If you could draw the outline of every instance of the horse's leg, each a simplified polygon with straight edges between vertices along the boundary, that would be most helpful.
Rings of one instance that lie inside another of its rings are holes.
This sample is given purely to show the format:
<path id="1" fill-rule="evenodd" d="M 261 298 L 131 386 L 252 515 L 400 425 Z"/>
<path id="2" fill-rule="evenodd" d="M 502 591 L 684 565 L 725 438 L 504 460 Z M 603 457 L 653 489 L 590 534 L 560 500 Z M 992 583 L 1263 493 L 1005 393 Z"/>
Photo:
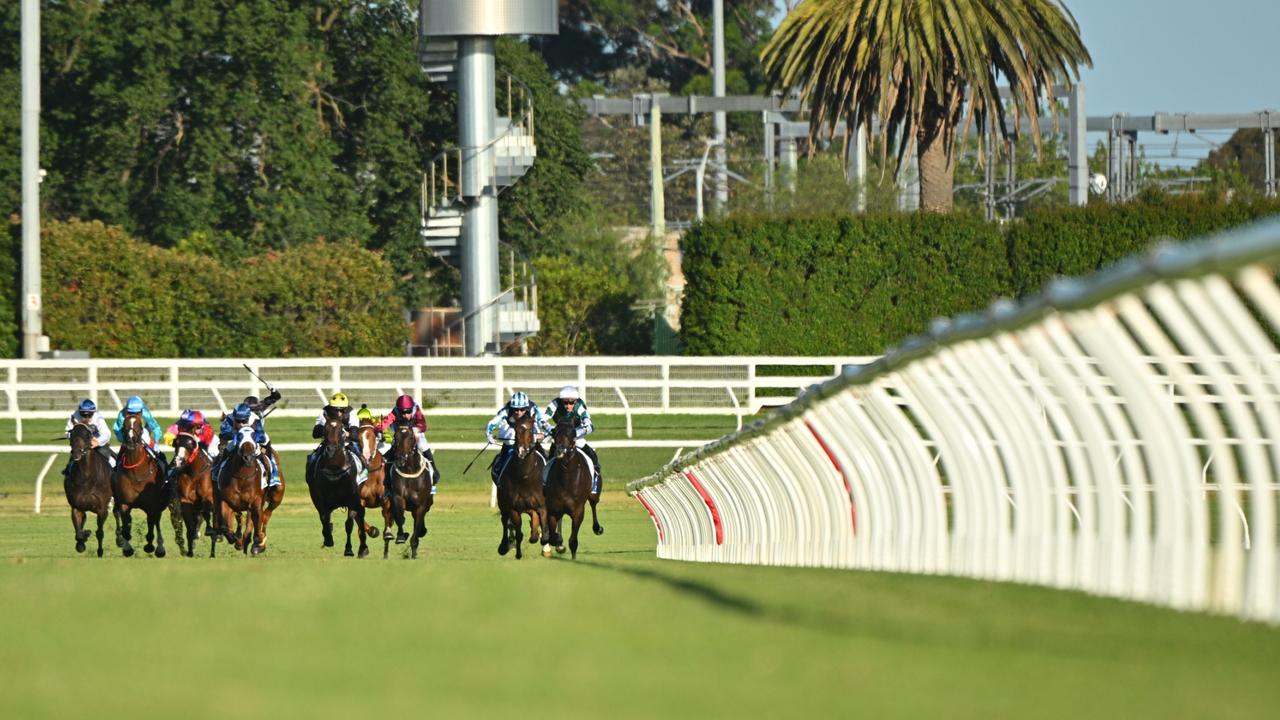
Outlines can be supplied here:
<path id="1" fill-rule="evenodd" d="M 178 541 L 180 545 L 180 551 L 184 550 L 187 557 L 194 557 L 194 543 L 197 533 L 198 519 L 196 506 L 192 503 L 182 503 L 180 508 L 182 523 L 185 529 L 186 547 L 182 547 L 182 535 L 178 534 Z"/>
<path id="2" fill-rule="evenodd" d="M 416 559 L 418 555 L 418 550 L 420 538 L 426 535 L 425 518 L 425 514 L 427 510 L 427 506 L 421 503 L 413 509 L 414 531 L 410 540 L 411 548 L 411 558 Z M 429 488 L 423 491 L 429 493 Z"/>
<path id="3" fill-rule="evenodd" d="M 144 509 L 143 511 L 146 518 L 147 527 L 146 538 L 146 543 L 144 546 L 144 552 L 150 554 L 154 552 L 155 548 L 155 530 L 150 518 L 150 512 Z"/>
<path id="4" fill-rule="evenodd" d="M 103 509 L 96 513 L 97 521 L 97 528 L 95 533 L 97 541 L 97 556 L 102 558 L 103 554 L 104 526 L 107 519 L 107 511 Z"/>
<path id="5" fill-rule="evenodd" d="M 352 557 L 355 555 L 352 544 L 351 535 L 353 528 L 353 523 L 352 512 L 350 508 L 347 508 L 347 516 L 345 522 L 346 543 L 343 554 L 348 557 Z"/>
<path id="6" fill-rule="evenodd" d="M 265 512 L 260 502 L 254 504 L 250 511 L 250 518 L 252 522 L 252 541 L 251 554 L 256 555 L 262 554 L 266 550 L 265 541 L 265 537 L 266 529 L 264 516 Z"/>
<path id="7" fill-rule="evenodd" d="M 132 557 L 135 551 L 131 544 L 131 535 L 132 525 L 131 514 L 132 508 L 127 504 L 119 507 L 120 528 L 119 528 L 122 544 L 122 551 L 125 557 Z"/>
<path id="8" fill-rule="evenodd" d="M 332 511 L 318 510 L 322 528 L 323 547 L 333 547 L 334 544 L 332 523 L 330 517 Z"/>
<path id="9" fill-rule="evenodd" d="M 578 539 L 579 529 L 583 521 L 585 514 L 583 505 L 578 503 L 571 513 L 571 533 L 569 539 L 569 547 L 572 559 L 576 559 L 576 553 L 579 544 Z"/>
<path id="10" fill-rule="evenodd" d="M 522 559 L 523 527 L 523 522 L 519 510 L 511 509 L 511 521 L 514 532 L 514 541 L 516 553 L 516 559 Z"/>
<path id="11" fill-rule="evenodd" d="M 592 519 L 592 530 L 595 535 L 602 535 L 604 532 L 604 527 L 598 522 L 597 511 L 597 505 L 600 499 L 600 493 L 593 493 L 588 495 L 588 500 L 590 504 Z"/>
<path id="12" fill-rule="evenodd" d="M 365 520 L 365 508 L 357 497 L 355 504 L 355 519 L 358 525 L 358 531 L 360 543 L 357 556 L 359 558 L 363 558 L 368 556 L 369 552 L 367 540 L 368 534 L 366 530 L 368 526 Z"/>
<path id="13" fill-rule="evenodd" d="M 154 531 L 156 544 L 155 551 L 155 557 L 159 558 L 163 558 L 167 555 L 162 533 L 162 522 L 164 512 L 167 506 L 163 504 L 152 513 L 148 513 L 148 524 L 154 526 Z M 178 542 L 181 544 L 180 534 Z"/>
<path id="14" fill-rule="evenodd" d="M 409 535 L 404 531 L 405 511 L 405 500 L 403 495 L 392 495 L 393 511 L 397 529 L 395 538 L 396 544 L 402 544 L 409 539 Z"/>
<path id="15" fill-rule="evenodd" d="M 71 510 L 71 517 L 73 524 L 76 552 L 83 553 L 86 547 L 85 542 L 88 538 L 90 534 L 84 528 L 86 513 L 73 507 Z"/>

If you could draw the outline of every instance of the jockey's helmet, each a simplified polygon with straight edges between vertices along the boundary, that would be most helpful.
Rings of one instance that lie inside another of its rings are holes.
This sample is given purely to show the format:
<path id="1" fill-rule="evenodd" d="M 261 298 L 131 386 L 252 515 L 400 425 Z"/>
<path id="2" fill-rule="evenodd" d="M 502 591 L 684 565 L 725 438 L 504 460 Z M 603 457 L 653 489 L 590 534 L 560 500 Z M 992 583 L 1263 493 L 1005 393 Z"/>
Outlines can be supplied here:
<path id="1" fill-rule="evenodd" d="M 190 412 L 191 412 L 191 420 L 192 424 L 197 425 L 201 425 L 205 424 L 205 418 L 202 412 L 193 408 Z"/>
<path id="2" fill-rule="evenodd" d="M 578 400 L 580 396 L 578 389 L 574 386 L 569 385 L 561 388 L 558 395 L 559 399 L 568 400 Z"/>
<path id="3" fill-rule="evenodd" d="M 186 409 L 180 414 L 179 421 L 180 424 L 189 425 L 193 423 L 194 419 L 193 415 L 194 411 L 190 409 Z"/>
<path id="4" fill-rule="evenodd" d="M 90 399 L 85 399 L 78 405 L 78 413 L 83 417 L 91 417 L 97 410 L 96 404 Z"/>
<path id="5" fill-rule="evenodd" d="M 335 392 L 331 397 L 329 403 L 332 406 L 338 408 L 345 408 L 349 407 L 349 401 L 346 395 L 341 392 Z"/>
<path id="6" fill-rule="evenodd" d="M 128 398 L 125 405 L 125 411 L 129 413 L 137 413 L 142 412 L 145 406 L 141 398 L 135 395 Z"/>
<path id="7" fill-rule="evenodd" d="M 399 415 L 406 415 L 412 412 L 415 408 L 416 404 L 411 396 L 406 394 L 398 397 L 395 403 L 395 409 Z"/>
<path id="8" fill-rule="evenodd" d="M 357 413 L 357 419 L 362 421 L 365 420 L 373 420 L 374 416 L 367 406 L 362 404 L 361 408 Z"/>
<path id="9" fill-rule="evenodd" d="M 244 398 L 243 403 L 247 405 L 251 408 L 255 408 L 259 405 L 260 401 L 258 397 L 254 395 L 249 395 Z"/>
<path id="10" fill-rule="evenodd" d="M 232 416 L 233 420 L 242 422 L 250 420 L 251 410 L 248 404 L 244 403 L 240 403 L 233 409 Z"/>
<path id="11" fill-rule="evenodd" d="M 525 409 L 529 407 L 530 401 L 526 393 L 517 390 L 511 397 L 509 405 L 513 409 Z"/>

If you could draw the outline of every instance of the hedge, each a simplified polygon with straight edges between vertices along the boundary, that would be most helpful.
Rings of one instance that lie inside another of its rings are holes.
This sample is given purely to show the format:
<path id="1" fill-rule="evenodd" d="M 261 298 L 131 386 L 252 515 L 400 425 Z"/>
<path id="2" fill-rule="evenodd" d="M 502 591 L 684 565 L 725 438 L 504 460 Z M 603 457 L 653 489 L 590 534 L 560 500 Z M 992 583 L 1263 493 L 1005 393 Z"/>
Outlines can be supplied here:
<path id="1" fill-rule="evenodd" d="M 95 357 L 184 357 L 386 355 L 401 354 L 408 329 L 393 290 L 394 272 L 381 256 L 350 243 L 316 242 L 246 260 L 231 268 L 205 256 L 161 249 L 129 237 L 122 229 L 94 222 L 47 223 L 42 234 L 43 327 L 53 349 L 87 350 Z"/>
<path id="2" fill-rule="evenodd" d="M 775 355 L 880 354 L 907 335 L 923 331 L 931 319 L 984 308 L 996 297 L 1032 295 L 1056 275 L 1088 275 L 1163 238 L 1186 238 L 1204 235 L 1280 212 L 1280 200 L 1229 202 L 1209 197 L 1151 198 L 1139 203 L 1039 210 L 1004 228 L 970 216 L 906 215 L 814 217 L 734 217 L 697 224 L 681 241 L 685 279 L 680 336 L 689 355 Z"/>

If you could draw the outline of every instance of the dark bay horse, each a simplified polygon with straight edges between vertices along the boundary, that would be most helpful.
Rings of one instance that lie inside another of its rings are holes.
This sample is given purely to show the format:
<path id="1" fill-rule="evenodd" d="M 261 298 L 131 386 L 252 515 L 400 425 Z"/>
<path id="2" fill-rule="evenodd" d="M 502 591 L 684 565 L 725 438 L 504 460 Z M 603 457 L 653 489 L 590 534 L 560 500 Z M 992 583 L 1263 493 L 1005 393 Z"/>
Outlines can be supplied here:
<path id="1" fill-rule="evenodd" d="M 306 469 L 306 479 L 312 500 L 321 520 L 324 547 L 333 547 L 333 531 L 331 516 L 333 511 L 342 508 L 347 509 L 345 556 L 354 556 L 351 537 L 353 525 L 358 525 L 359 535 L 359 558 L 365 557 L 369 554 L 365 517 L 365 508 L 361 503 L 357 481 L 358 465 L 348 454 L 346 424 L 339 418 L 331 417 L 326 419 L 321 448 Z"/>
<path id="2" fill-rule="evenodd" d="M 92 446 L 93 433 L 88 425 L 76 424 L 71 428 L 70 439 L 71 466 L 64 481 L 64 488 L 69 505 L 75 534 L 75 547 L 77 552 L 84 552 L 90 532 L 84 528 L 87 512 L 94 512 L 97 516 L 97 556 L 102 557 L 103 528 L 110 511 L 112 492 L 111 476 L 112 468 L 108 460 Z"/>
<path id="3" fill-rule="evenodd" d="M 269 475 L 269 468 L 257 456 L 258 447 L 251 434 L 243 432 L 238 434 L 225 450 L 228 455 L 221 468 L 215 499 L 215 519 L 218 524 L 211 542 L 211 557 L 215 556 L 219 534 L 234 543 L 237 550 L 256 555 L 264 551 L 265 529 L 262 522 L 264 499 L 264 486 Z M 237 537 L 231 533 L 230 528 L 233 518 L 239 513 L 247 513 L 248 519 L 244 532 Z"/>
<path id="4" fill-rule="evenodd" d="M 514 421 L 515 441 L 515 451 L 499 474 L 498 505 L 503 527 L 503 534 L 498 550 L 499 555 L 505 555 L 514 541 L 517 559 L 522 558 L 523 532 L 521 514 L 528 514 L 530 518 L 530 544 L 539 544 L 542 529 L 548 523 L 542 481 L 545 461 L 541 453 L 535 449 L 534 422 L 532 415 L 527 414 Z M 549 547 L 543 550 L 543 556 L 551 556 Z"/>
<path id="5" fill-rule="evenodd" d="M 133 556 L 135 551 L 131 544 L 132 509 L 136 507 L 146 513 L 147 529 L 145 551 L 161 559 L 166 555 L 160 524 L 163 513 L 169 503 L 170 495 L 156 461 L 142 441 L 143 425 L 139 415 L 127 414 L 122 423 L 122 441 L 118 464 L 112 476 L 112 489 L 123 554 L 127 557 Z"/>
<path id="6" fill-rule="evenodd" d="M 383 510 L 387 531 L 384 535 L 384 560 L 388 555 L 391 540 L 390 531 L 391 523 L 395 523 L 398 534 L 402 536 L 406 509 L 411 513 L 413 520 L 413 531 L 409 539 L 412 559 L 417 557 L 420 538 L 428 534 L 424 516 L 433 506 L 432 481 L 434 471 L 418 449 L 416 432 L 411 425 L 397 423 L 391 447 L 395 458 L 388 475 L 389 501 Z"/>
<path id="7" fill-rule="evenodd" d="M 362 419 L 358 435 L 358 445 L 367 469 L 367 480 L 358 486 L 361 504 L 367 509 L 382 508 L 385 519 L 391 501 L 385 498 L 385 488 L 386 464 L 382 454 L 378 452 L 378 433 L 376 420 Z M 376 529 L 366 523 L 365 530 L 367 534 L 376 534 Z M 389 522 L 384 527 L 384 540 L 390 532 Z"/>
<path id="8" fill-rule="evenodd" d="M 185 527 L 186 545 L 183 549 L 188 557 L 194 557 L 194 545 L 200 521 L 204 521 L 207 533 L 212 534 L 212 514 L 214 503 L 212 475 L 212 461 L 209 456 L 200 446 L 196 438 L 188 433 L 180 433 L 174 440 L 175 455 L 171 467 L 171 480 L 177 483 L 177 500 L 182 521 Z"/>
<path id="9" fill-rule="evenodd" d="M 576 447 L 578 422 L 576 418 L 565 418 L 558 423 L 553 434 L 553 459 L 548 470 L 548 478 L 545 490 L 547 509 L 548 530 L 544 554 L 549 546 L 554 545 L 559 553 L 565 552 L 565 544 L 562 535 L 562 516 L 569 514 L 571 521 L 571 532 L 568 544 L 572 557 L 576 559 L 579 529 L 585 514 L 585 506 L 592 493 L 592 473 L 586 455 Z M 595 519 L 595 505 L 599 498 L 596 493 L 596 500 L 592 502 L 593 522 L 598 535 L 604 531 Z"/>

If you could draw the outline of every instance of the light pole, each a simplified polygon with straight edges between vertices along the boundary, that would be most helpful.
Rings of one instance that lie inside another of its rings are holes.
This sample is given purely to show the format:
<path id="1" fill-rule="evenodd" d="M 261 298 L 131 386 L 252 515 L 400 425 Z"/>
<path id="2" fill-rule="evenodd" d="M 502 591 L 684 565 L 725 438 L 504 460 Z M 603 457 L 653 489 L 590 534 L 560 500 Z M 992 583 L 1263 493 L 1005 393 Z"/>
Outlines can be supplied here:
<path id="1" fill-rule="evenodd" d="M 42 348 L 40 226 L 39 188 L 40 38 L 39 0 L 23 0 L 21 8 L 21 107 L 22 237 L 22 292 L 23 358 L 37 359 Z"/>

